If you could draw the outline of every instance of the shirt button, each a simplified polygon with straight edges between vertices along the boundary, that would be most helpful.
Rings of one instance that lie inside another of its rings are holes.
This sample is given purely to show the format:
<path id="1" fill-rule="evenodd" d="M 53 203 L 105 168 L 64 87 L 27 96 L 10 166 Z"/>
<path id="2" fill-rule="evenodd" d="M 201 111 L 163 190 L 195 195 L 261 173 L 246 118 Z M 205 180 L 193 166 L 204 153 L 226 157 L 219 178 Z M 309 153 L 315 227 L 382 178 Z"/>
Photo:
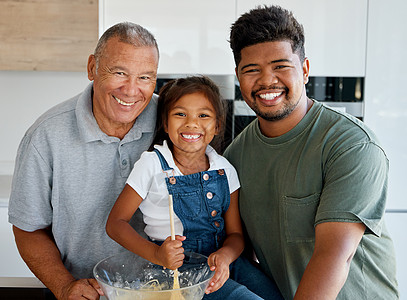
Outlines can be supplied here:
<path id="1" fill-rule="evenodd" d="M 220 227 L 220 223 L 216 221 L 215 220 L 214 224 L 216 227 Z"/>
<path id="2" fill-rule="evenodd" d="M 211 216 L 214 217 L 217 215 L 217 211 L 215 210 L 214 209 L 211 213 Z"/>
<path id="3" fill-rule="evenodd" d="M 225 173 L 223 169 L 219 169 L 218 172 L 219 175 L 224 175 Z"/>
<path id="4" fill-rule="evenodd" d="M 208 199 L 212 199 L 213 198 L 213 194 L 210 192 L 209 191 L 206 195 Z"/>
<path id="5" fill-rule="evenodd" d="M 127 160 L 123 159 L 122 161 L 122 165 L 125 166 L 127 165 Z"/>
<path id="6" fill-rule="evenodd" d="M 206 182 L 209 178 L 209 176 L 206 172 L 203 176 L 203 178 Z"/>

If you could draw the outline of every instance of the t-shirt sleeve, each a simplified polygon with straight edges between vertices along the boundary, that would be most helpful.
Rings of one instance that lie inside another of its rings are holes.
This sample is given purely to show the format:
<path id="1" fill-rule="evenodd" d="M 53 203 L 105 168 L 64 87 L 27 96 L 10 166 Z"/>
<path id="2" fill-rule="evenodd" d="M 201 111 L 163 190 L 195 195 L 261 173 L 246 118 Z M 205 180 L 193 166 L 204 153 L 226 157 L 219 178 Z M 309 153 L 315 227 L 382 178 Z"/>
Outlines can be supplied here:
<path id="1" fill-rule="evenodd" d="M 39 153 L 29 137 L 25 136 L 21 142 L 18 150 L 9 203 L 9 222 L 19 228 L 30 232 L 50 226 L 52 222 L 52 212 L 53 210 L 51 202 L 52 172 L 50 165 L 45 159 L 46 155 Z"/>
<path id="2" fill-rule="evenodd" d="M 371 232 L 378 236 L 381 234 L 381 221 L 385 211 L 388 175 L 388 161 L 386 156 L 382 149 L 377 145 L 371 142 L 365 142 L 354 146 L 339 153 L 328 162 L 326 168 L 324 187 L 321 194 L 320 201 L 315 220 L 316 224 L 324 222 L 334 221 L 343 222 L 361 222 L 365 224 L 367 228 L 367 232 Z"/>
<path id="3" fill-rule="evenodd" d="M 135 163 L 133 168 L 126 182 L 130 186 L 144 199 L 146 197 L 151 185 L 154 175 L 161 171 L 158 157 L 155 152 L 149 152 L 145 151 L 147 152 L 143 152 L 139 160 Z"/>

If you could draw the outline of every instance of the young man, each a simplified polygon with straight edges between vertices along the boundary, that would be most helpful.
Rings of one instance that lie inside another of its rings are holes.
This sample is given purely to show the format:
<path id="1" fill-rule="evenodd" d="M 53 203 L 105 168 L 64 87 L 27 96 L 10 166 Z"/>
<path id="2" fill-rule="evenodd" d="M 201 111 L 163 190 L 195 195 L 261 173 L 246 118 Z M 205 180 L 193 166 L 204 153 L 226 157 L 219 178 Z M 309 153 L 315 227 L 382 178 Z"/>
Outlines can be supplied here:
<path id="1" fill-rule="evenodd" d="M 376 137 L 362 122 L 351 116 L 331 109 L 318 102 L 307 97 L 305 87 L 309 74 L 309 62 L 305 55 L 303 29 L 290 12 L 278 6 L 272 6 L 255 9 L 241 16 L 231 27 L 230 42 L 236 65 L 236 72 L 243 98 L 256 114 L 257 119 L 244 130 L 226 150 L 225 155 L 236 168 L 241 181 L 240 204 L 241 216 L 262 269 L 275 280 L 285 299 L 398 299 L 397 283 L 395 277 L 395 262 L 393 246 L 383 222 L 387 188 L 388 160 Z"/>
<path id="2" fill-rule="evenodd" d="M 119 23 L 106 31 L 99 40 L 94 54 L 90 55 L 88 62 L 88 78 L 93 82 L 79 95 L 54 107 L 39 118 L 25 135 L 18 150 L 9 208 L 9 220 L 12 224 L 19 252 L 31 270 L 58 299 L 98 299 L 101 291 L 92 273 L 93 266 L 103 258 L 117 253 L 123 248 L 109 238 L 105 231 L 105 223 L 115 201 L 122 190 L 133 165 L 152 142 L 155 126 L 157 98 L 153 94 L 155 86 L 159 55 L 155 39 L 147 30 L 138 25 L 130 23 Z M 143 227 L 141 217 L 136 224 L 140 233 Z"/>

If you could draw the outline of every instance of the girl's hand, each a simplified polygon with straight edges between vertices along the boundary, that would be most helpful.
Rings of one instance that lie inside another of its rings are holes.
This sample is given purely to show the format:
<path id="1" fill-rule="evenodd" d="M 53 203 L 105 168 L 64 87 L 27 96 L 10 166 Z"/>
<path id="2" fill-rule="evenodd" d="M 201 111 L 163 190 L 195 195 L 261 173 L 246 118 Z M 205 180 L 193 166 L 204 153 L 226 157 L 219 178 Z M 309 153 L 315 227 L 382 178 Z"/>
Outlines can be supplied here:
<path id="1" fill-rule="evenodd" d="M 171 240 L 171 237 L 168 237 L 158 249 L 156 253 L 157 260 L 159 261 L 161 265 L 167 268 L 174 270 L 182 266 L 184 257 L 185 257 L 183 253 L 185 251 L 182 247 L 182 243 L 187 237 L 176 235 L 175 240 Z"/>
<path id="2" fill-rule="evenodd" d="M 208 259 L 208 263 L 211 271 L 216 271 L 208 286 L 205 292 L 207 294 L 217 291 L 218 289 L 222 287 L 229 277 L 229 272 L 230 258 L 224 255 L 218 250 L 218 251 L 211 254 Z"/>

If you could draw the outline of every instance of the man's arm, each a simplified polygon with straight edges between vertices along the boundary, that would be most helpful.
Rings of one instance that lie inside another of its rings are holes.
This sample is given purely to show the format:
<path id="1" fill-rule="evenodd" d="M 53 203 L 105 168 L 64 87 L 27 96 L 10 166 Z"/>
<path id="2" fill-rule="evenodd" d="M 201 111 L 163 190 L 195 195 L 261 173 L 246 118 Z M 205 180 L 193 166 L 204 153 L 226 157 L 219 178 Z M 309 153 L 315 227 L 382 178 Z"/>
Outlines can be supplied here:
<path id="1" fill-rule="evenodd" d="M 50 230 L 46 229 L 38 230 L 31 232 L 24 231 L 14 226 L 13 230 L 17 247 L 21 256 L 29 268 L 42 283 L 49 288 L 58 299 L 99 299 L 99 294 L 103 294 L 95 279 L 86 279 L 76 280 L 65 267 L 61 259 L 60 253 L 52 237 Z"/>
<path id="2" fill-rule="evenodd" d="M 306 268 L 294 298 L 296 300 L 305 299 L 310 300 L 325 299 L 335 299 L 346 281 L 352 259 L 365 230 L 365 225 L 361 223 L 331 222 L 327 222 L 318 224 L 315 229 L 315 248 L 312 256 Z"/>

